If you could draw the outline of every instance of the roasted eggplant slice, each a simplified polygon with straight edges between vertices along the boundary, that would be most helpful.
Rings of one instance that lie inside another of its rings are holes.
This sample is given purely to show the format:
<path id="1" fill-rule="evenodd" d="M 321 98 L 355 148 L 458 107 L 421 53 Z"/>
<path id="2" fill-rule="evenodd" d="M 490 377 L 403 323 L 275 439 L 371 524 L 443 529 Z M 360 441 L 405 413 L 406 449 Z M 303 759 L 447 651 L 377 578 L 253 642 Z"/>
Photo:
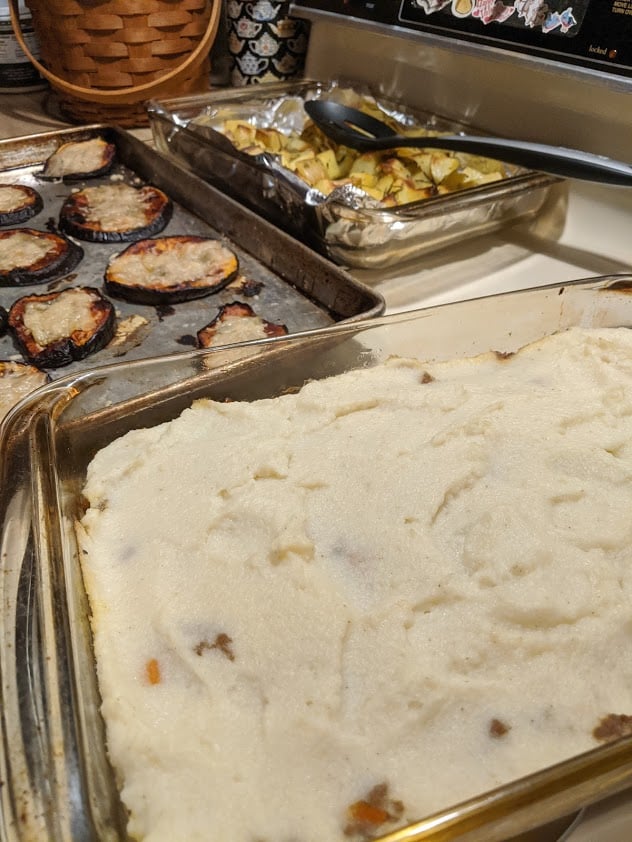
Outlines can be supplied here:
<path id="1" fill-rule="evenodd" d="M 236 276 L 238 269 L 237 256 L 219 241 L 215 239 L 189 235 L 181 235 L 139 241 L 109 260 L 105 275 L 105 285 L 107 293 L 138 303 L 155 305 L 180 302 L 209 295 L 223 288 Z"/>
<path id="2" fill-rule="evenodd" d="M 51 233 L 28 228 L 19 228 L 0 232 L 0 286 L 18 286 L 43 283 L 59 278 L 73 270 L 83 257 L 83 250 L 78 246 L 64 237 Z"/>
<path id="3" fill-rule="evenodd" d="M 124 183 L 117 183 L 87 187 L 72 193 L 63 204 L 60 214 L 60 230 L 79 239 L 92 242 L 130 242 L 153 236 L 163 230 L 171 218 L 173 210 L 172 202 L 164 192 L 152 186 L 136 188 Z"/>
<path id="4" fill-rule="evenodd" d="M 0 185 L 0 226 L 18 225 L 22 224 L 40 212 L 43 207 L 43 200 L 39 193 L 29 186 L 17 184 Z"/>
<path id="5" fill-rule="evenodd" d="M 4 417 L 12 407 L 28 394 L 49 381 L 49 375 L 32 365 L 13 361 L 0 361 L 0 418 Z"/>
<path id="6" fill-rule="evenodd" d="M 197 333 L 197 340 L 199 348 L 210 348 L 240 342 L 277 336 L 288 335 L 288 330 L 285 325 L 272 323 L 263 319 L 247 304 L 239 302 L 233 302 L 220 307 L 218 313 L 214 319 Z"/>
<path id="7" fill-rule="evenodd" d="M 104 347 L 113 337 L 115 326 L 114 307 L 97 289 L 89 287 L 79 287 L 46 294 L 24 296 L 15 302 L 9 312 L 9 327 L 17 346 L 28 361 L 43 368 L 58 368 L 82 359 Z"/>
<path id="8" fill-rule="evenodd" d="M 114 144 L 110 143 L 101 137 L 95 137 L 84 141 L 72 141 L 62 144 L 47 160 L 39 177 L 44 179 L 70 181 L 75 181 L 105 175 L 110 171 L 114 162 L 116 151 Z"/>

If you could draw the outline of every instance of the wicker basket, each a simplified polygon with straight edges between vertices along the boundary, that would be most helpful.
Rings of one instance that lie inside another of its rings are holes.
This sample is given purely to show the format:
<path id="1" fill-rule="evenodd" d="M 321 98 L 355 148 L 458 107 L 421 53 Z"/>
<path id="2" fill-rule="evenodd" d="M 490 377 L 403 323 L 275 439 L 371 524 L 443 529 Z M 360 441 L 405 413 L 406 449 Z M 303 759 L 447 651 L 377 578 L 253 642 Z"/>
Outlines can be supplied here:
<path id="1" fill-rule="evenodd" d="M 10 13 L 17 40 L 26 54 L 58 95 L 60 111 L 70 120 L 81 122 L 112 122 L 125 126 L 137 126 L 147 123 L 145 102 L 152 97 L 208 90 L 210 70 L 209 52 L 215 38 L 221 13 L 221 0 L 25 0 L 32 16 L 33 27 L 40 46 L 41 62 L 32 55 L 21 32 L 18 0 L 10 0 Z"/>

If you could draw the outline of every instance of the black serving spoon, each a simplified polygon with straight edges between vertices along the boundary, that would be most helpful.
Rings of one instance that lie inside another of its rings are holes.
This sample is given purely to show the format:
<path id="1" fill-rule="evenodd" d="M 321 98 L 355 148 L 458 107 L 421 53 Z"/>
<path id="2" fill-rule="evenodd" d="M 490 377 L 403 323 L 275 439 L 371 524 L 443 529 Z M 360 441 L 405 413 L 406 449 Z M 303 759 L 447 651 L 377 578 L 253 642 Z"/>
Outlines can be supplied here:
<path id="1" fill-rule="evenodd" d="M 304 103 L 306 112 L 316 125 L 329 137 L 337 143 L 361 151 L 378 151 L 400 147 L 435 148 L 465 152 L 492 158 L 516 165 L 562 177 L 580 179 L 621 186 L 632 186 L 632 165 L 580 150 L 532 142 L 493 137 L 480 137 L 465 135 L 450 135 L 414 137 L 399 135 L 384 123 L 354 108 L 329 100 L 311 100 Z"/>

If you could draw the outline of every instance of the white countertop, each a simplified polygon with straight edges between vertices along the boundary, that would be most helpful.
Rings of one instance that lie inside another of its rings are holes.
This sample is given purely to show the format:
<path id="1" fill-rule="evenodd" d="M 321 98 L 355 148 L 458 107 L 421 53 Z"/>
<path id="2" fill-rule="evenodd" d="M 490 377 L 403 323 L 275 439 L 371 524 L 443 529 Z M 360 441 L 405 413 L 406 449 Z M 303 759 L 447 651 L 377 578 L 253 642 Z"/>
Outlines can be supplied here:
<path id="1" fill-rule="evenodd" d="M 43 91 L 24 93 L 0 94 L 0 139 L 3 139 L 42 132 L 47 132 L 71 127 L 72 123 L 62 120 L 57 114 L 54 99 L 48 89 Z M 151 140 L 151 132 L 149 128 L 132 129 L 135 135 L 144 140 Z"/>
<path id="2" fill-rule="evenodd" d="M 45 104 L 49 96 L 48 91 L 29 93 L 0 94 L 0 139 L 30 134 L 42 131 L 49 131 L 68 126 L 55 118 L 47 115 L 45 108 Z"/>

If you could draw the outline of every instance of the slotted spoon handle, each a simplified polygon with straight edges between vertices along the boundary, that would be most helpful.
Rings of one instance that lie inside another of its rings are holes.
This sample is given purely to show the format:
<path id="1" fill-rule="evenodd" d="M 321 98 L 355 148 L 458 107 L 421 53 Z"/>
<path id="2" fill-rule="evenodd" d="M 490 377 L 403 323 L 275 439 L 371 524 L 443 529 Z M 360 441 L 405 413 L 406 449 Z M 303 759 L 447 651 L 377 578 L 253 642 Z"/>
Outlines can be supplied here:
<path id="1" fill-rule="evenodd" d="M 388 125 L 358 110 L 330 100 L 312 100 L 305 103 L 306 112 L 325 134 L 338 143 L 360 151 L 380 151 L 399 147 L 432 148 L 464 152 L 489 157 L 529 169 L 548 173 L 559 177 L 580 179 L 620 186 L 632 187 L 632 165 L 603 156 L 575 149 L 544 144 L 503 138 L 460 135 L 414 137 L 397 135 Z"/>

